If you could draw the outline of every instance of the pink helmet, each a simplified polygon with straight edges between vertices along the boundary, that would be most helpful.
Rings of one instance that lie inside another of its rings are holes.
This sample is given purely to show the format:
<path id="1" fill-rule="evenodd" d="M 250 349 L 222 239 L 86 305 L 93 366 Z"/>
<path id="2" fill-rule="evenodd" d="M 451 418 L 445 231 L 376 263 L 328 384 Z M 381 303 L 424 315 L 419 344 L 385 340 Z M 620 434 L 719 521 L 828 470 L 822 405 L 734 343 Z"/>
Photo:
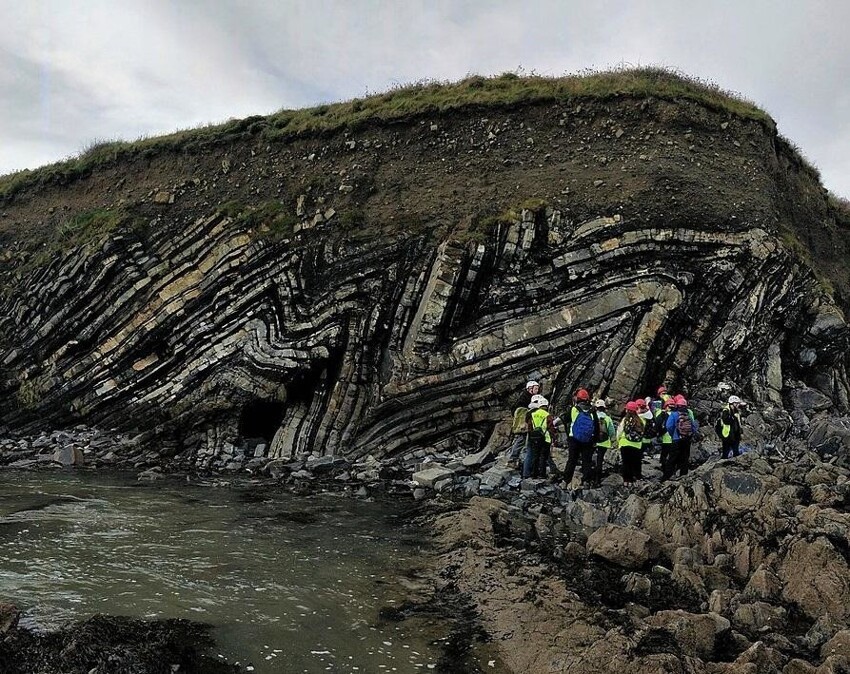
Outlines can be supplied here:
<path id="1" fill-rule="evenodd" d="M 679 394 L 675 397 L 675 401 L 677 406 L 685 407 L 689 404 L 687 400 L 683 395 Z"/>
<path id="2" fill-rule="evenodd" d="M 638 406 L 636 402 L 634 401 L 628 401 L 625 406 L 625 410 L 628 412 L 637 412 L 638 410 Z"/>

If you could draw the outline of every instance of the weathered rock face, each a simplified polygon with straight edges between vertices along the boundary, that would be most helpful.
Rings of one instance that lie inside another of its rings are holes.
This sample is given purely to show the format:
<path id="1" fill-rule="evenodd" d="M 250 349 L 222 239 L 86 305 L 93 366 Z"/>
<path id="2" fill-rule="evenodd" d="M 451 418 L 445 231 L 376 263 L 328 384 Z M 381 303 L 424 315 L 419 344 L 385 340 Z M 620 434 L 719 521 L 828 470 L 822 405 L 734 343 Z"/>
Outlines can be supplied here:
<path id="1" fill-rule="evenodd" d="M 219 459 L 226 446 L 262 436 L 268 457 L 288 457 L 305 450 L 359 457 L 451 445 L 484 446 L 504 417 L 503 403 L 532 374 L 543 381 L 557 409 L 578 383 L 620 401 L 662 380 L 706 399 L 721 380 L 760 404 L 766 426 L 786 422 L 777 412 L 792 380 L 810 388 L 792 399 L 805 415 L 850 408 L 847 368 L 848 329 L 841 312 L 806 266 L 781 243 L 777 226 L 811 227 L 786 202 L 808 183 L 775 145 L 774 131 L 700 108 L 653 101 L 608 104 L 551 104 L 482 116 L 472 110 L 441 121 L 437 133 L 417 119 L 391 129 L 368 129 L 349 137 L 313 138 L 280 147 L 219 149 L 207 157 L 163 157 L 94 175 L 66 188 L 19 197 L 5 208 L 20 223 L 54 199 L 81 207 L 130 201 L 148 226 L 115 230 L 94 246 L 72 248 L 36 269 L 22 252 L 5 271 L 10 290 L 0 301 L 0 413 L 11 429 L 28 432 L 80 422 L 139 433 L 164 456 L 201 467 Z M 289 235 L 270 236 L 264 223 L 216 210 L 234 197 L 258 206 L 271 197 L 298 215 Z M 5 225 L 0 242 L 15 252 L 13 232 Z M 503 214 L 478 229 L 487 214 Z M 543 202 L 518 206 L 532 196 Z"/>

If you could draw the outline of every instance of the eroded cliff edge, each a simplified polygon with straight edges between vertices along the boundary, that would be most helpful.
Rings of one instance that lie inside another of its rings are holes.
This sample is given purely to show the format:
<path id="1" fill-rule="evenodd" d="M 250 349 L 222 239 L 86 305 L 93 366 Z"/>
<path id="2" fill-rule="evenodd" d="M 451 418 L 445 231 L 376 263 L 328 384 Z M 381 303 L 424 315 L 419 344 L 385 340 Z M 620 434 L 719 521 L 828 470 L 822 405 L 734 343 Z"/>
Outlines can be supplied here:
<path id="1" fill-rule="evenodd" d="M 201 467 L 221 464 L 223 451 L 251 437 L 266 437 L 270 459 L 309 450 L 357 457 L 486 444 L 505 417 L 503 403 L 532 372 L 543 379 L 557 410 L 578 383 L 618 401 L 662 380 L 700 400 L 716 399 L 715 385 L 722 380 L 757 403 L 766 436 L 783 434 L 801 390 L 811 404 L 797 405 L 796 427 L 805 429 L 816 411 L 846 412 L 850 406 L 846 309 L 848 226 L 830 207 L 817 179 L 768 124 L 688 101 L 618 97 L 469 108 L 270 143 L 256 133 L 257 120 L 202 148 L 154 153 L 105 164 L 71 182 L 19 191 L 3 205 L 0 221 L 4 291 L 0 304 L 2 421 L 13 431 L 24 433 L 82 423 L 134 432 L 166 462 Z"/>

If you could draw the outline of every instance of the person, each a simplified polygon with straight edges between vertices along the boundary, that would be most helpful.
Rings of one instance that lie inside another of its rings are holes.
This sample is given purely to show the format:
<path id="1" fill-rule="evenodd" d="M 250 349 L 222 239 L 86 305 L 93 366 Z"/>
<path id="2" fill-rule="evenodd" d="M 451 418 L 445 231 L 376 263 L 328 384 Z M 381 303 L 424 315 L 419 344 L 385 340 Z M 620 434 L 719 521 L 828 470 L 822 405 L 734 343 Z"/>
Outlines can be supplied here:
<path id="1" fill-rule="evenodd" d="M 538 382 L 533 380 L 529 380 L 526 385 L 525 389 L 516 399 L 513 406 L 514 413 L 513 418 L 512 433 L 513 437 L 512 444 L 508 451 L 508 464 L 518 468 L 521 466 L 521 453 L 526 449 L 528 437 L 526 423 L 526 415 L 529 410 L 529 405 L 533 396 L 539 394 L 540 386 Z"/>
<path id="2" fill-rule="evenodd" d="M 598 437 L 595 447 L 595 463 L 592 465 L 593 483 L 597 485 L 601 483 L 603 471 L 603 464 L 605 455 L 608 449 L 610 449 L 616 436 L 616 429 L 612 419 L 608 416 L 606 403 L 604 399 L 599 399 L 594 404 L 598 420 Z"/>
<path id="3" fill-rule="evenodd" d="M 673 441 L 673 451 L 662 479 L 669 479 L 678 469 L 680 476 L 687 474 L 693 437 L 699 432 L 699 425 L 693 412 L 689 409 L 687 400 L 679 393 L 674 399 L 676 406 L 675 410 L 668 417 L 665 426 Z"/>
<path id="4" fill-rule="evenodd" d="M 730 457 L 730 453 L 736 457 L 740 455 L 740 444 L 742 436 L 741 411 L 742 400 L 737 395 L 730 395 L 727 404 L 723 409 L 715 425 L 715 430 L 721 442 L 721 458 L 726 459 Z"/>
<path id="5" fill-rule="evenodd" d="M 656 433 L 660 441 L 660 462 L 662 473 L 662 479 L 667 479 L 663 477 L 666 474 L 666 466 L 672 455 L 673 447 L 673 440 L 671 435 L 666 428 L 666 423 L 669 416 L 675 408 L 675 403 L 673 399 L 669 397 L 664 403 L 662 409 L 658 410 L 655 417 Z"/>
<path id="6" fill-rule="evenodd" d="M 593 475 L 592 465 L 594 449 L 598 438 L 598 415 L 591 405 L 589 392 L 582 388 L 576 391 L 571 409 L 568 418 L 564 419 L 565 424 L 569 423 L 568 430 L 568 459 L 564 470 L 563 477 L 567 486 L 571 483 L 577 463 L 581 458 L 582 484 L 587 486 L 591 483 Z"/>
<path id="7" fill-rule="evenodd" d="M 639 416 L 637 402 L 629 401 L 625 406 L 624 415 L 617 430 L 617 444 L 620 450 L 624 485 L 628 486 L 639 479 L 642 446 L 644 431 L 644 420 Z"/>
<path id="8" fill-rule="evenodd" d="M 522 478 L 545 478 L 547 465 L 551 456 L 551 448 L 553 439 L 557 431 L 554 425 L 554 418 L 548 411 L 549 400 L 538 394 L 531 398 L 526 418 L 528 437 L 528 444 L 522 472 Z"/>
<path id="9" fill-rule="evenodd" d="M 638 413 L 640 417 L 644 420 L 644 435 L 642 443 L 640 467 L 638 473 L 638 479 L 642 479 L 642 465 L 644 457 L 651 454 L 652 446 L 656 433 L 653 414 L 650 408 L 651 399 L 647 398 L 645 399 L 637 399 Z"/>
<path id="10" fill-rule="evenodd" d="M 666 386 L 662 385 L 657 388 L 656 397 L 651 404 L 651 408 L 654 414 L 663 409 L 664 404 L 672 398 L 667 392 Z"/>

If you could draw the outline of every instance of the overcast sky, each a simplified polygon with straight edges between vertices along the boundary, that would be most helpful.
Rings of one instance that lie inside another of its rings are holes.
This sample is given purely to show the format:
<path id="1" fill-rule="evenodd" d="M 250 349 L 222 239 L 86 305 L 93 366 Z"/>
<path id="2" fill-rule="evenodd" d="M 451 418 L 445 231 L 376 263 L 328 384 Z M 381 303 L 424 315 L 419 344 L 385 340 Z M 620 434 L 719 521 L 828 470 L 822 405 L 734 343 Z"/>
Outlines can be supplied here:
<path id="1" fill-rule="evenodd" d="M 821 170 L 828 189 L 850 198 L 850 2 L 843 0 L 518 0 L 455 0 L 0 0 L 0 174 L 65 158 L 102 139 L 133 139 L 227 119 L 347 99 L 424 78 L 456 80 L 473 73 L 485 75 L 519 69 L 551 76 L 618 65 L 666 65 L 714 81 L 755 101 L 776 119 L 781 133 L 796 143 Z"/>

